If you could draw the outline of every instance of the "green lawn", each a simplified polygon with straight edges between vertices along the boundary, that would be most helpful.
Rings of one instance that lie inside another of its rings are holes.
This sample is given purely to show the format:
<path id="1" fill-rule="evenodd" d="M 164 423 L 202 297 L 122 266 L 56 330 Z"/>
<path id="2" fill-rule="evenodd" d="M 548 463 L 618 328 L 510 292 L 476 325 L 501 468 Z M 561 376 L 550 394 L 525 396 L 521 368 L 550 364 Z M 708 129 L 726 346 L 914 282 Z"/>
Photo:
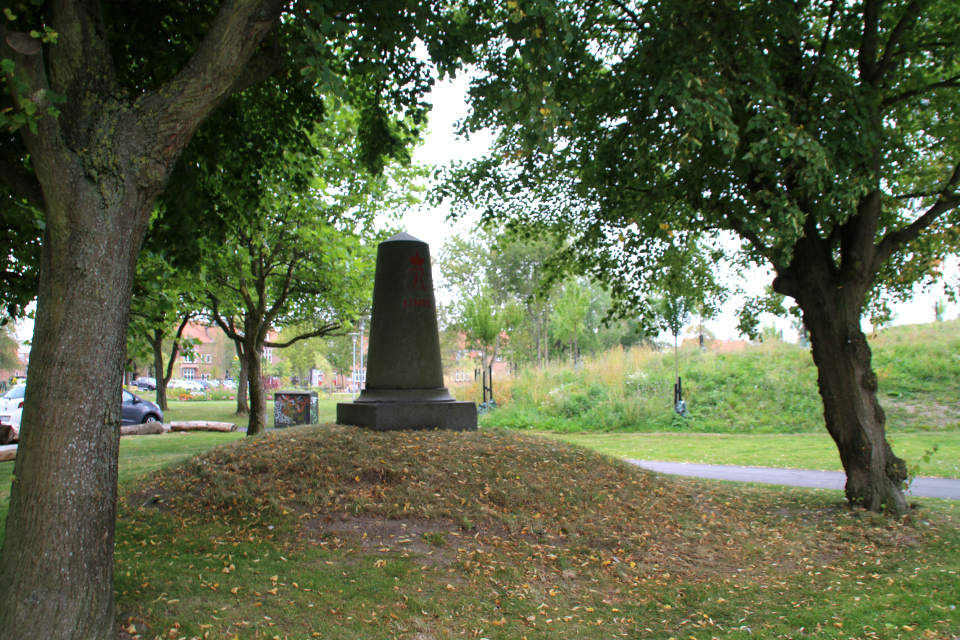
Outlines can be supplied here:
<path id="1" fill-rule="evenodd" d="M 840 491 L 743 485 L 658 476 L 515 433 L 484 429 L 477 433 L 378 433 L 324 425 L 319 429 L 272 429 L 261 439 L 246 439 L 243 433 L 194 432 L 121 438 L 120 454 L 121 497 L 140 490 L 162 498 L 156 505 L 121 498 L 117 532 L 115 583 L 123 627 L 148 637 L 200 638 L 311 637 L 379 639 L 389 637 L 484 637 L 496 640 L 644 638 L 747 639 L 765 637 L 954 638 L 960 630 L 954 609 L 958 563 L 958 502 L 925 499 L 921 518 L 900 521 L 841 509 Z M 715 436 L 676 434 L 565 435 L 561 438 L 621 457 L 700 460 L 711 462 L 800 466 L 799 452 L 812 468 L 825 467 L 833 449 L 827 436 Z M 233 411 L 231 406 L 177 402 L 173 419 L 221 419 Z M 931 434 L 895 435 L 894 445 L 904 456 L 927 445 Z M 222 445 L 243 440 L 157 479 L 143 476 Z M 0 464 L 0 518 L 5 521 L 13 462 Z M 933 461 L 958 460 L 955 439 Z"/>
<path id="2" fill-rule="evenodd" d="M 605 434 L 587 433 L 542 433 L 540 435 L 584 446 L 615 457 L 659 461 L 842 471 L 836 447 L 828 434 L 736 435 L 732 434 L 632 433 Z M 929 463 L 920 465 L 919 475 L 960 479 L 960 433 L 952 431 L 941 433 L 897 433 L 888 435 L 895 452 L 911 466 L 936 444 L 940 446 Z"/>

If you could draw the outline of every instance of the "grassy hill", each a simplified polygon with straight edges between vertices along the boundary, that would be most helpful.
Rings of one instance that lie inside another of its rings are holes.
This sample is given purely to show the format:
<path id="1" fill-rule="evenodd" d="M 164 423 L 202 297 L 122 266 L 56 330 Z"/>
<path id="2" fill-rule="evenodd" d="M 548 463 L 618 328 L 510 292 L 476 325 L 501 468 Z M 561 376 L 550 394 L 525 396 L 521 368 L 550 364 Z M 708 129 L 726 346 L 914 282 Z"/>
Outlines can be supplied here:
<path id="1" fill-rule="evenodd" d="M 642 432 L 668 431 L 747 434 L 814 433 L 823 430 L 822 403 L 816 387 L 816 370 L 809 349 L 794 344 L 772 341 L 729 352 L 714 348 L 702 351 L 692 344 L 681 347 L 679 367 L 690 417 L 681 420 L 673 410 L 674 350 L 659 351 L 648 348 L 611 351 L 574 367 L 564 366 L 525 370 L 513 381 L 498 381 L 498 398 L 502 408 L 484 417 L 485 425 L 553 431 Z M 960 319 L 947 322 L 892 327 L 870 338 L 882 402 L 891 432 L 960 430 Z"/>
<path id="2" fill-rule="evenodd" d="M 935 501 L 911 519 L 898 521 L 842 508 L 840 492 L 739 486 L 654 475 L 610 457 L 552 440 L 497 429 L 472 432 L 379 433 L 327 425 L 292 429 L 227 444 L 125 487 L 119 508 L 115 585 L 123 638 L 409 639 L 486 638 L 493 640 L 648 638 L 732 638 L 812 637 L 953 638 L 960 630 L 953 605 L 960 552 L 956 505 Z"/>

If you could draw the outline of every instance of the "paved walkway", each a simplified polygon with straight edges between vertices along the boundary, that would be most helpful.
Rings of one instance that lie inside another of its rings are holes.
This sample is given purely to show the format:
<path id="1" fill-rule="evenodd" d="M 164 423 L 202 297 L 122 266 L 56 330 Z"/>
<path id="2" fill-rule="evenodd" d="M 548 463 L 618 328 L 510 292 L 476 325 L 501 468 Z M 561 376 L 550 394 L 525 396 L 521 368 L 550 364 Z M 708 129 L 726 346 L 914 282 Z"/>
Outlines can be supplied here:
<path id="1" fill-rule="evenodd" d="M 841 472 L 755 467 L 744 467 L 664 462 L 655 462 L 639 460 L 627 460 L 646 469 L 666 474 L 732 481 L 798 486 L 844 490 L 846 475 Z M 917 477 L 907 492 L 909 496 L 960 500 L 960 480 L 929 477 Z"/>

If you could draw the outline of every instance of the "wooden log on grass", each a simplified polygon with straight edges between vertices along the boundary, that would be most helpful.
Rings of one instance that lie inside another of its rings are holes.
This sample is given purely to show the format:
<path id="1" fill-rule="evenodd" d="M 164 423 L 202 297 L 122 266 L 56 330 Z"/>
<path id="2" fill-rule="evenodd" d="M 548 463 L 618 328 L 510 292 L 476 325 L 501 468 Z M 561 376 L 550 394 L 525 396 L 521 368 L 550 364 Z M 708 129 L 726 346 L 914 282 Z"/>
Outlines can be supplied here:
<path id="1" fill-rule="evenodd" d="M 236 431 L 236 425 L 232 423 L 220 422 L 192 421 L 187 422 L 170 422 L 171 431 L 178 431 L 182 432 L 191 431 L 206 431 L 229 432 Z"/>
<path id="2" fill-rule="evenodd" d="M 153 422 L 136 425 L 129 425 L 121 426 L 120 433 L 121 436 L 134 435 L 147 435 L 164 434 L 163 424 L 159 422 Z"/>
<path id="3" fill-rule="evenodd" d="M 18 445 L 14 444 L 0 446 L 0 462 L 15 460 L 18 447 Z"/>

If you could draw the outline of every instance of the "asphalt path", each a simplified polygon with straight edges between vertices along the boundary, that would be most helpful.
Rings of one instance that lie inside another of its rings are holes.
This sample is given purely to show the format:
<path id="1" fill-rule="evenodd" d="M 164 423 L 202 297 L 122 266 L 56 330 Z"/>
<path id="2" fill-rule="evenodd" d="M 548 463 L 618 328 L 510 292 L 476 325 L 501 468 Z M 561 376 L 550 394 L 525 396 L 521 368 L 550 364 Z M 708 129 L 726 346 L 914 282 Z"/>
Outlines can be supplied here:
<path id="1" fill-rule="evenodd" d="M 721 480 L 843 490 L 846 482 L 845 473 L 839 472 L 759 467 L 745 467 L 633 460 L 627 461 L 649 470 L 666 474 Z M 916 477 L 906 494 L 910 496 L 960 500 L 960 480 L 930 477 Z"/>

